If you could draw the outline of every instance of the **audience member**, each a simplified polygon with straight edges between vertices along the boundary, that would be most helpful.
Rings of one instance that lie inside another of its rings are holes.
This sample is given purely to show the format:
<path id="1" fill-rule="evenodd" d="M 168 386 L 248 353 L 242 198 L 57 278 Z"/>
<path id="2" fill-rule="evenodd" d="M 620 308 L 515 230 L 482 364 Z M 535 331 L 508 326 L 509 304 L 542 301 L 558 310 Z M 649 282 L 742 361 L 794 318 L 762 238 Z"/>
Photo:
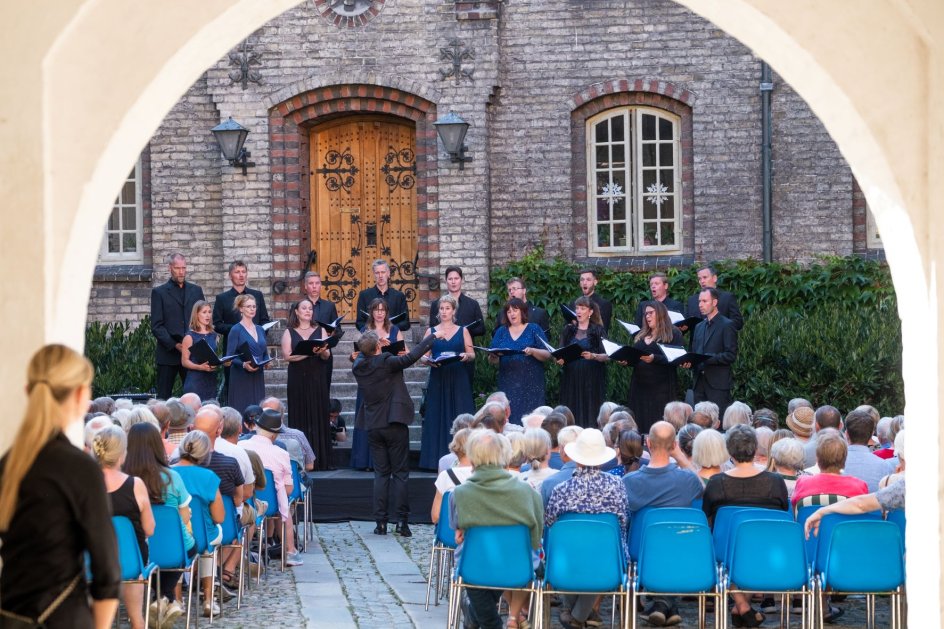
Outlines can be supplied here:
<path id="1" fill-rule="evenodd" d="M 794 506 L 830 504 L 841 497 L 848 497 L 868 493 L 868 486 L 864 481 L 853 476 L 843 474 L 842 469 L 846 467 L 848 447 L 845 440 L 839 432 L 833 429 L 825 429 L 816 436 L 816 456 L 819 473 L 801 477 L 797 480 L 792 499 Z M 866 417 L 867 422 L 871 423 L 871 418 Z"/>
<path id="2" fill-rule="evenodd" d="M 558 471 L 548 465 L 551 447 L 551 439 L 548 432 L 539 427 L 526 430 L 522 439 L 522 449 L 525 459 L 530 464 L 530 469 L 523 473 L 520 478 L 539 493 L 541 485 L 545 479 L 555 474 Z"/>
<path id="3" fill-rule="evenodd" d="M 474 419 L 474 415 L 463 413 L 457 416 L 454 420 L 449 433 L 455 436 L 461 429 L 470 428 Z M 459 459 L 450 446 L 450 452 L 448 452 L 439 459 L 437 468 L 440 473 L 449 468 L 454 466 Z"/>
<path id="4" fill-rule="evenodd" d="M 757 448 L 754 461 L 755 465 L 762 469 L 766 469 L 770 450 L 770 445 L 773 435 L 773 430 L 765 426 L 755 427 L 755 433 L 757 441 Z"/>
<path id="5" fill-rule="evenodd" d="M 756 429 L 762 427 L 769 428 L 772 432 L 777 430 L 779 427 L 779 417 L 775 411 L 767 408 L 759 408 L 754 411 L 752 417 L 752 426 Z"/>
<path id="6" fill-rule="evenodd" d="M 614 402 L 606 401 L 601 404 L 597 417 L 596 424 L 599 430 L 603 431 L 603 429 L 609 421 L 610 416 L 619 406 Z"/>
<path id="7" fill-rule="evenodd" d="M 786 425 L 793 433 L 795 438 L 806 444 L 811 438 L 813 429 L 814 415 L 813 409 L 809 406 L 800 406 L 788 413 L 786 420 Z"/>
<path id="8" fill-rule="evenodd" d="M 702 401 L 694 405 L 692 422 L 698 424 L 704 429 L 711 428 L 716 430 L 720 429 L 719 409 L 716 403 L 709 401 Z"/>
<path id="9" fill-rule="evenodd" d="M 546 507 L 552 491 L 559 484 L 571 478 L 576 467 L 576 463 L 569 459 L 566 453 L 566 448 L 567 444 L 574 442 L 582 431 L 583 428 L 575 424 L 563 428 L 558 434 L 558 438 L 559 450 L 562 462 L 561 469 L 551 476 L 544 480 L 541 487 L 542 504 Z"/>
<path id="10" fill-rule="evenodd" d="M 84 429 L 84 448 L 87 453 L 92 454 L 92 442 L 96 434 L 101 430 L 107 427 L 116 425 L 110 416 L 100 416 L 92 419 L 85 424 Z"/>
<path id="11" fill-rule="evenodd" d="M 264 399 L 260 404 L 263 410 L 270 409 L 279 413 L 282 420 L 282 428 L 278 439 L 285 444 L 291 458 L 297 462 L 303 471 L 313 471 L 316 455 L 303 431 L 288 426 L 284 420 L 284 410 L 281 400 L 271 396 Z M 298 447 L 291 445 L 292 440 L 296 443 Z M 327 469 L 335 469 L 330 464 Z M 324 456 L 330 456 L 330 453 L 323 453 Z"/>
<path id="12" fill-rule="evenodd" d="M 739 425 L 751 426 L 753 419 L 752 413 L 750 407 L 746 404 L 740 401 L 733 401 L 723 413 L 722 427 L 724 432 L 727 432 L 732 426 Z"/>
<path id="13" fill-rule="evenodd" d="M 611 474 L 620 478 L 639 469 L 646 462 L 643 458 L 643 437 L 634 429 L 627 429 L 619 432 L 616 441 L 616 451 L 618 464 L 606 471 Z"/>
<path id="14" fill-rule="evenodd" d="M 677 401 L 673 401 L 666 404 L 663 414 L 663 420 L 669 422 L 677 432 L 681 427 L 685 425 L 693 414 L 693 410 L 691 406 L 684 402 Z"/>
<path id="15" fill-rule="evenodd" d="M 455 464 L 451 465 L 440 471 L 434 483 L 436 491 L 431 510 L 431 517 L 433 524 L 438 523 L 444 495 L 469 478 L 473 472 L 466 450 L 468 438 L 472 431 L 469 427 L 465 427 L 455 431 L 450 446 L 450 453 L 456 457 Z"/>
<path id="16" fill-rule="evenodd" d="M 698 434 L 704 429 L 696 423 L 688 423 L 681 428 L 677 434 L 677 439 L 679 447 L 686 456 L 691 460 L 693 453 L 693 443 Z"/>
<path id="17" fill-rule="evenodd" d="M 873 455 L 868 446 L 874 431 L 875 421 L 872 414 L 867 410 L 856 410 L 849 412 L 845 419 L 845 433 L 849 443 L 844 469 L 846 475 L 853 476 L 866 482 L 868 486 L 868 493 L 877 491 L 879 481 L 888 474 L 894 472 L 894 466 L 887 461 Z"/>
<path id="18" fill-rule="evenodd" d="M 541 428 L 548 432 L 551 440 L 551 450 L 548 465 L 555 470 L 559 470 L 563 466 L 558 439 L 558 434 L 567 424 L 566 416 L 556 410 L 553 413 L 547 416 L 542 423 Z"/>
<path id="19" fill-rule="evenodd" d="M 112 398 L 107 396 L 103 396 L 94 399 L 90 404 L 89 412 L 94 413 L 101 413 L 107 415 L 111 415 L 115 409 L 115 400 Z"/>
<path id="20" fill-rule="evenodd" d="M 838 430 L 842 430 L 842 417 L 839 411 L 835 407 L 828 405 L 824 405 L 815 410 L 813 417 L 813 435 L 825 429 L 830 428 Z M 814 466 L 816 462 L 816 440 L 811 438 L 803 445 L 804 449 L 804 463 L 803 468 L 808 468 Z"/>
<path id="21" fill-rule="evenodd" d="M 771 472 L 778 474 L 785 482 L 788 494 L 792 499 L 797 481 L 803 470 L 803 444 L 794 438 L 790 437 L 776 440 L 771 447 L 766 469 Z"/>
<path id="22" fill-rule="evenodd" d="M 692 444 L 692 462 L 694 470 L 703 484 L 707 484 L 709 479 L 722 472 L 722 467 L 731 459 L 727 449 L 724 436 L 719 432 L 713 429 L 703 429 L 695 438 Z"/>
<path id="23" fill-rule="evenodd" d="M 560 413 L 565 419 L 565 426 L 571 426 L 575 424 L 575 419 L 573 414 L 571 410 L 565 405 L 559 405 L 553 409 L 554 413 Z"/>
<path id="24" fill-rule="evenodd" d="M 904 478 L 905 464 L 905 444 L 904 429 L 896 434 L 894 445 L 895 457 L 898 462 L 894 473 L 890 474 L 882 479 L 879 483 L 879 488 L 883 488 L 896 481 Z"/>

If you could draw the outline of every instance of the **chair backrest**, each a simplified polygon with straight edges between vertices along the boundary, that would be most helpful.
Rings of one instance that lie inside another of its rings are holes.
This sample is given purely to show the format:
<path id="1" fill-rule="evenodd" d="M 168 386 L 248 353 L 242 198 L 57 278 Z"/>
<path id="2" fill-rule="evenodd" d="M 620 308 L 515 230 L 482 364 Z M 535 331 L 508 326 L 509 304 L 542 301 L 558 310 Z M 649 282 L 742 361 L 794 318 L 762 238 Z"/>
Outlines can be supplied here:
<path id="1" fill-rule="evenodd" d="M 646 525 L 639 550 L 637 577 L 639 590 L 648 592 L 687 593 L 708 592 L 716 586 L 718 573 L 714 555 L 711 531 L 706 524 L 686 522 L 655 522 Z"/>
<path id="2" fill-rule="evenodd" d="M 825 516 L 821 519 L 816 544 L 813 563 L 814 573 L 820 573 L 824 568 L 830 540 L 835 527 L 844 522 L 882 520 L 881 510 L 871 512 L 853 515 L 831 514 Z M 871 544 L 860 549 L 864 554 L 872 555 L 865 551 L 875 548 Z"/>
<path id="3" fill-rule="evenodd" d="M 703 511 L 687 507 L 646 507 L 635 513 L 631 519 L 628 534 L 628 552 L 632 561 L 638 560 L 640 546 L 644 529 L 650 523 L 670 521 L 700 523 L 707 525 L 707 519 Z"/>
<path id="4" fill-rule="evenodd" d="M 155 520 L 155 531 L 149 542 L 149 559 L 162 569 L 178 569 L 187 567 L 190 562 L 187 555 L 180 516 L 177 508 L 165 505 L 153 505 L 152 510 Z"/>
<path id="5" fill-rule="evenodd" d="M 509 589 L 527 587 L 534 579 L 530 533 L 528 527 L 521 525 L 471 527 L 465 530 L 463 546 L 455 571 L 468 585 Z"/>
<path id="6" fill-rule="evenodd" d="M 897 509 L 890 511 L 886 514 L 886 520 L 896 523 L 899 527 L 903 543 L 905 539 L 906 521 L 905 510 L 903 509 Z"/>
<path id="7" fill-rule="evenodd" d="M 805 551 L 807 563 L 811 564 L 815 561 L 817 548 L 820 536 L 811 534 L 809 538 L 805 540 Z M 796 522 L 805 528 L 805 524 L 810 515 L 822 507 L 821 505 L 811 505 L 807 506 L 798 506 L 796 510 Z"/>
<path id="8" fill-rule="evenodd" d="M 713 534 L 715 545 L 715 554 L 719 561 L 725 562 L 729 556 L 736 529 L 741 523 L 751 520 L 772 520 L 787 521 L 791 523 L 795 523 L 791 514 L 787 511 L 773 509 L 753 508 L 735 510 L 727 517 L 725 523 L 726 531 L 720 531 L 716 521 L 716 525 Z M 718 541 L 723 536 L 720 547 Z"/>
<path id="9" fill-rule="evenodd" d="M 225 545 L 234 543 L 238 538 L 240 534 L 240 526 L 236 509 L 235 504 L 232 497 L 228 495 L 222 495 L 222 499 L 224 507 L 224 520 L 221 525 L 222 529 L 222 538 L 221 543 Z"/>
<path id="10" fill-rule="evenodd" d="M 749 519 L 733 523 L 733 537 L 728 550 L 726 565 L 730 581 L 742 589 L 770 592 L 797 590 L 808 584 L 808 571 L 805 557 L 803 527 L 789 518 L 789 512 L 771 512 L 787 514 L 788 519 Z"/>
<path id="11" fill-rule="evenodd" d="M 298 462 L 294 460 L 290 460 L 291 465 L 293 485 L 293 489 L 292 493 L 288 498 L 290 502 L 304 499 L 304 495 L 302 491 L 302 487 L 301 468 Z"/>
<path id="12" fill-rule="evenodd" d="M 451 491 L 447 491 L 443 495 L 440 507 L 439 518 L 435 530 L 435 539 L 437 543 L 448 548 L 455 548 L 457 544 L 455 537 L 455 530 L 452 528 L 450 520 L 450 511 Z"/>
<path id="13" fill-rule="evenodd" d="M 572 516 L 558 520 L 547 533 L 545 581 L 554 589 L 569 591 L 592 592 L 608 592 L 618 590 L 625 577 L 625 563 L 622 559 L 620 529 L 607 518 L 595 517 L 583 518 L 584 514 L 572 514 Z M 597 516 L 613 514 L 593 514 Z"/>
<path id="14" fill-rule="evenodd" d="M 274 517 L 279 514 L 277 490 L 275 486 L 274 476 L 271 470 L 265 469 L 266 485 L 264 489 L 258 490 L 254 494 L 257 499 L 267 502 L 268 506 L 265 517 Z"/>
<path id="15" fill-rule="evenodd" d="M 112 522 L 117 540 L 121 573 L 121 579 L 124 581 L 137 580 L 141 578 L 144 571 L 144 564 L 132 522 L 126 516 L 112 516 Z"/>
<path id="16" fill-rule="evenodd" d="M 209 511 L 207 503 L 200 497 L 193 495 L 191 502 L 191 520 L 192 532 L 198 553 L 203 553 L 209 550 L 209 541 L 207 535 L 207 521 Z"/>
<path id="17" fill-rule="evenodd" d="M 822 569 L 818 571 L 822 576 L 824 586 L 842 592 L 886 592 L 893 591 L 904 583 L 904 551 L 900 530 L 896 524 L 878 519 L 843 520 L 833 526 L 830 537 L 821 541 L 820 548 L 824 547 Z"/>

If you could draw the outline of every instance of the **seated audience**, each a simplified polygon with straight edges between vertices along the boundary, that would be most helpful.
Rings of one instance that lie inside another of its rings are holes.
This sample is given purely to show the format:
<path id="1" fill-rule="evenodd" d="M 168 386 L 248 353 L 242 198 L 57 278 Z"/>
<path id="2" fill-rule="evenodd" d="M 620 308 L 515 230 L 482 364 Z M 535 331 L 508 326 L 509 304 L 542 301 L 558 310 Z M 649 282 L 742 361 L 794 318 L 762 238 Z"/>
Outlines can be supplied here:
<path id="1" fill-rule="evenodd" d="M 719 410 L 718 405 L 713 402 L 707 401 L 703 401 L 695 404 L 692 419 L 692 423 L 696 423 L 704 429 L 710 428 L 717 430 L 721 427 L 719 416 Z"/>
<path id="2" fill-rule="evenodd" d="M 545 479 L 555 474 L 558 471 L 548 465 L 550 455 L 551 439 L 549 434 L 541 428 L 533 428 L 526 430 L 522 438 L 522 451 L 530 469 L 522 473 L 520 478 L 539 493 L 541 485 Z"/>
<path id="3" fill-rule="evenodd" d="M 663 420 L 672 424 L 676 431 L 680 430 L 688 421 L 693 416 L 693 410 L 691 406 L 684 402 L 677 401 L 673 401 L 666 404 L 663 414 Z"/>
<path id="4" fill-rule="evenodd" d="M 722 467 L 731 459 L 727 449 L 724 436 L 718 431 L 711 429 L 703 429 L 695 438 L 692 444 L 692 462 L 694 471 L 703 484 L 707 484 L 709 479 L 722 472 Z"/>
<path id="5" fill-rule="evenodd" d="M 762 427 L 768 428 L 772 431 L 776 431 L 779 427 L 779 417 L 775 411 L 765 408 L 759 408 L 754 411 L 752 417 L 752 426 L 756 429 Z"/>
<path id="6" fill-rule="evenodd" d="M 799 406 L 787 415 L 786 420 L 786 425 L 793 433 L 795 438 L 806 444 L 811 438 L 813 430 L 814 412 L 810 406 Z"/>
<path id="7" fill-rule="evenodd" d="M 684 454 L 690 459 L 691 459 L 693 452 L 693 442 L 697 435 L 703 430 L 702 427 L 695 423 L 688 423 L 679 430 L 677 436 L 679 447 Z"/>
<path id="8" fill-rule="evenodd" d="M 627 474 L 635 471 L 645 464 L 643 457 L 643 437 L 634 429 L 627 429 L 620 432 L 617 437 L 615 450 L 617 455 L 617 464 L 606 471 L 610 474 L 621 478 Z"/>
<path id="9" fill-rule="evenodd" d="M 881 489 L 898 480 L 904 478 L 905 464 L 905 443 L 904 430 L 901 430 L 896 436 L 894 443 L 894 448 L 895 458 L 898 462 L 894 473 L 890 474 L 882 479 L 878 485 Z"/>
<path id="10" fill-rule="evenodd" d="M 769 450 L 773 435 L 773 430 L 765 426 L 755 427 L 755 433 L 757 440 L 757 448 L 754 463 L 761 469 L 766 469 L 769 456 Z"/>
<path id="11" fill-rule="evenodd" d="M 724 432 L 727 432 L 732 426 L 739 425 L 744 425 L 751 426 L 753 419 L 752 413 L 750 407 L 746 404 L 740 401 L 733 401 L 725 410 L 723 415 L 722 426 Z"/>
<path id="12" fill-rule="evenodd" d="M 466 427 L 456 431 L 449 446 L 451 452 L 456 458 L 456 463 L 439 472 L 435 482 L 436 491 L 431 510 L 431 517 L 433 524 L 438 523 L 440 515 L 443 496 L 469 478 L 473 471 L 466 452 L 467 439 L 471 433 L 471 429 Z"/>
<path id="13" fill-rule="evenodd" d="M 601 404 L 598 414 L 596 422 L 598 429 L 603 430 L 604 428 L 609 422 L 610 415 L 620 406 L 614 402 L 606 401 Z"/>
<path id="14" fill-rule="evenodd" d="M 278 412 L 282 418 L 282 428 L 278 438 L 286 447 L 292 460 L 295 460 L 303 471 L 310 471 L 314 469 L 314 464 L 318 453 L 314 452 L 305 434 L 300 430 L 288 426 L 284 419 L 284 410 L 281 400 L 275 397 L 268 397 L 259 404 L 263 410 L 270 409 Z M 321 453 L 321 455 L 330 457 L 330 453 Z M 327 469 L 335 469 L 329 465 Z"/>
<path id="15" fill-rule="evenodd" d="M 788 495 L 792 498 L 797 480 L 803 472 L 803 444 L 790 436 L 789 438 L 781 438 L 774 442 L 768 460 L 766 470 L 778 474 L 784 481 L 788 491 Z"/>
<path id="16" fill-rule="evenodd" d="M 560 446 L 558 440 L 558 434 L 567 424 L 566 416 L 560 413 L 556 409 L 553 413 L 547 416 L 542 423 L 541 428 L 548 432 L 551 439 L 551 450 L 548 465 L 555 470 L 559 470 L 563 465 L 560 452 Z"/>
<path id="17" fill-rule="evenodd" d="M 571 478 L 576 467 L 576 463 L 568 458 L 566 452 L 566 446 L 576 440 L 583 428 L 575 424 L 564 427 L 558 435 L 558 439 L 560 454 L 562 462 L 562 467 L 553 475 L 544 480 L 541 487 L 542 504 L 546 507 L 547 503 L 554 488 L 559 484 Z"/>
<path id="18" fill-rule="evenodd" d="M 819 473 L 798 478 L 792 497 L 793 506 L 821 505 L 830 504 L 842 498 L 868 493 L 867 484 L 860 479 L 841 473 L 847 462 L 847 445 L 841 434 L 833 429 L 826 429 L 817 434 L 816 440 L 817 444 L 816 456 Z"/>
<path id="19" fill-rule="evenodd" d="M 466 413 L 461 413 L 454 419 L 450 432 L 454 437 L 462 429 L 470 428 L 474 419 L 473 415 Z M 450 446 L 450 451 L 441 457 L 438 463 L 438 472 L 442 472 L 447 469 L 456 465 L 458 458 L 456 454 L 452 451 Z"/>
<path id="20" fill-rule="evenodd" d="M 825 405 L 817 408 L 813 416 L 813 435 L 827 428 L 842 430 L 842 417 L 839 411 L 834 407 L 829 405 Z M 815 466 L 816 458 L 816 442 L 815 438 L 810 438 L 804 445 L 804 469 Z"/>
<path id="21" fill-rule="evenodd" d="M 571 426 L 575 424 L 575 419 L 573 414 L 571 410 L 565 405 L 557 405 L 553 410 L 554 413 L 559 413 L 564 417 L 565 421 L 565 426 Z"/>
<path id="22" fill-rule="evenodd" d="M 849 412 L 844 421 L 846 437 L 849 443 L 844 469 L 845 474 L 858 478 L 866 482 L 869 492 L 875 492 L 878 488 L 879 481 L 885 476 L 894 472 L 894 465 L 887 461 L 873 455 L 868 445 L 873 435 L 875 422 L 870 410 L 857 410 Z"/>

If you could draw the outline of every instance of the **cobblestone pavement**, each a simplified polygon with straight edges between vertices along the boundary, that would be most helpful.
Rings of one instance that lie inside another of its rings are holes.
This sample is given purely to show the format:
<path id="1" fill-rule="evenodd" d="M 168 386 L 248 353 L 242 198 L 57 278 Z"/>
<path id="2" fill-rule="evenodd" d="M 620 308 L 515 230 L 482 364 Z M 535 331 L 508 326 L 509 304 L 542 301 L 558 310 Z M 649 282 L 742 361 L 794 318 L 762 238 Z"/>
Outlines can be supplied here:
<path id="1" fill-rule="evenodd" d="M 434 527 L 428 525 L 413 525 L 413 538 L 401 538 L 395 535 L 377 536 L 372 534 L 373 524 L 364 521 L 313 525 L 314 539 L 309 542 L 303 565 L 281 573 L 275 563 L 262 587 L 247 594 L 242 608 L 238 613 L 233 602 L 224 607 L 224 616 L 214 621 L 214 626 L 229 628 L 307 627 L 311 629 L 438 629 L 446 625 L 446 599 L 438 606 L 431 603 L 429 612 L 424 611 L 426 580 Z M 865 628 L 865 599 L 850 598 L 840 604 L 846 611 L 837 628 Z M 696 604 L 689 600 L 680 605 L 683 627 L 697 627 Z M 877 627 L 889 626 L 887 599 L 880 599 L 877 608 Z M 550 629 L 558 629 L 559 607 L 553 607 Z M 772 613 L 762 627 L 777 627 L 780 618 Z M 603 603 L 601 615 L 609 624 L 610 605 L 608 600 Z M 791 627 L 799 627 L 799 617 L 792 616 Z M 640 619 L 639 628 L 648 624 Z"/>

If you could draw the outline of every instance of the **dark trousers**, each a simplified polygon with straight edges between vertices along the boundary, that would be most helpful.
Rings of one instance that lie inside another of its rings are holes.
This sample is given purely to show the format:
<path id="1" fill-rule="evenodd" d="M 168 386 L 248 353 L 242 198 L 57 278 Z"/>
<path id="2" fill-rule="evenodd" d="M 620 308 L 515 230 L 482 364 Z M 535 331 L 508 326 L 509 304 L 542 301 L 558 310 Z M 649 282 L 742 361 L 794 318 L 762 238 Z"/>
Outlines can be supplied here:
<path id="1" fill-rule="evenodd" d="M 710 386 L 704 376 L 700 375 L 696 380 L 693 388 L 694 396 L 694 402 L 710 401 L 716 404 L 719 409 L 719 417 L 723 418 L 725 409 L 731 404 L 731 393 L 730 389 L 716 389 Z"/>
<path id="2" fill-rule="evenodd" d="M 470 606 L 470 620 L 482 629 L 500 629 L 504 626 L 498 611 L 498 604 L 502 594 L 501 590 L 493 590 L 474 588 L 468 588 L 464 590 L 468 595 Z"/>
<path id="3" fill-rule="evenodd" d="M 395 511 L 396 521 L 407 522 L 409 515 L 408 492 L 407 486 L 409 475 L 409 427 L 400 423 L 392 423 L 385 427 L 368 430 L 368 442 L 374 465 L 374 485 L 373 489 L 374 511 L 374 520 L 380 522 L 388 522 L 389 511 Z M 393 504 L 388 503 L 388 497 Z"/>
<path id="4" fill-rule="evenodd" d="M 179 376 L 182 385 L 186 377 L 187 370 L 181 365 L 163 365 L 157 364 L 157 375 L 156 382 L 157 396 L 159 399 L 166 400 L 171 397 L 176 378 Z"/>

